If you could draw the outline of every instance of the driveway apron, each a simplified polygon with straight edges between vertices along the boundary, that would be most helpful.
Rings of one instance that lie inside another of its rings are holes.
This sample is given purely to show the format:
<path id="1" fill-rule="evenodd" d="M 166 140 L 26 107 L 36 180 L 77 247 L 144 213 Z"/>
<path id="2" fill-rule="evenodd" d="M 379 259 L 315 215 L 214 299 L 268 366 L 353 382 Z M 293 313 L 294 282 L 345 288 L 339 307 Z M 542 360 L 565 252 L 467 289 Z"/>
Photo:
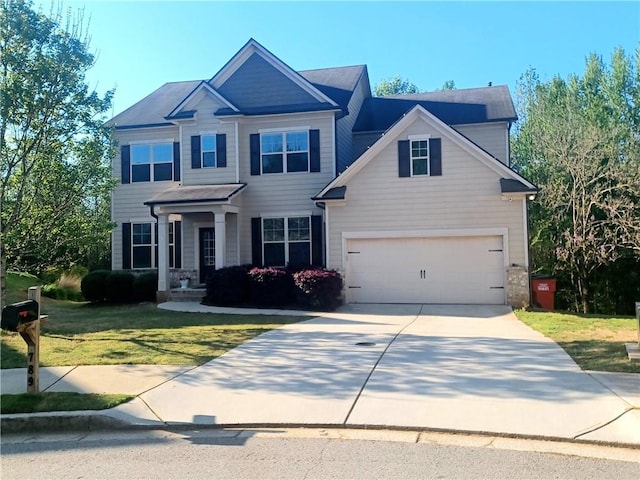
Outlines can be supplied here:
<path id="1" fill-rule="evenodd" d="M 612 422 L 632 407 L 594 377 L 582 371 L 558 345 L 521 323 L 508 307 L 467 305 L 349 305 L 337 312 L 268 332 L 213 360 L 143 394 L 141 398 L 161 420 L 167 423 L 184 423 L 238 425 L 245 424 L 356 425 L 426 428 L 573 438 L 578 437 L 596 439 L 598 429 L 611 421 L 607 438 L 618 437 L 623 441 L 640 434 L 631 432 L 634 423 Z"/>

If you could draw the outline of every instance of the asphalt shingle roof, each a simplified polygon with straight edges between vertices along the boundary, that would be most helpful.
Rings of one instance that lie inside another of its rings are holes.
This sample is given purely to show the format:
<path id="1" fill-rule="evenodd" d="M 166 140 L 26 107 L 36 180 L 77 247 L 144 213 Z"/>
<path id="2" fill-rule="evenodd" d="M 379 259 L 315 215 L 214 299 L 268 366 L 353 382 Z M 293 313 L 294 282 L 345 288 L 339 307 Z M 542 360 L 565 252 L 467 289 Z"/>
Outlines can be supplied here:
<path id="1" fill-rule="evenodd" d="M 180 186 L 168 189 L 158 194 L 152 199 L 145 202 L 145 205 L 159 205 L 164 204 L 187 203 L 220 202 L 228 200 L 247 185 L 243 183 L 233 184 L 203 185 L 201 186 Z"/>
<path id="2" fill-rule="evenodd" d="M 127 126 L 169 125 L 170 123 L 165 118 L 177 105 L 199 85 L 202 81 L 185 81 L 183 82 L 174 82 L 166 83 L 144 98 L 121 113 L 112 118 L 107 124 L 118 127 Z"/>
<path id="3" fill-rule="evenodd" d="M 508 88 L 504 86 L 493 86 L 483 88 L 461 89 L 415 94 L 380 97 L 373 97 L 365 99 L 362 108 L 353 128 L 353 132 L 381 132 L 385 131 L 414 106 L 419 104 L 446 124 L 451 125 L 456 125 L 502 121 L 513 121 L 517 118 Z"/>

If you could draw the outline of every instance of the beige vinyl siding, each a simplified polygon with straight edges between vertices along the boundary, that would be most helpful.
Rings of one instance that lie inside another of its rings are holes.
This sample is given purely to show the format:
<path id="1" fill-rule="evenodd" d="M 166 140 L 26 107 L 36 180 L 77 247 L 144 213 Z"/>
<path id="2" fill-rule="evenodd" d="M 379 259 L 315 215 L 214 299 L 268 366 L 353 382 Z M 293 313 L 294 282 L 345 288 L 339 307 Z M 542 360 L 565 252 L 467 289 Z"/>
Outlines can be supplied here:
<path id="1" fill-rule="evenodd" d="M 121 165 L 120 148 L 118 148 L 117 153 L 112 162 L 113 174 L 118 183 L 112 193 L 112 219 L 116 225 L 112 233 L 112 269 L 122 269 L 122 222 L 146 222 L 155 223 L 155 219 L 150 214 L 150 209 L 144 203 L 166 189 L 176 186 L 178 182 L 167 181 L 153 182 L 140 182 L 125 184 L 121 184 Z M 116 138 L 120 146 L 135 143 L 166 141 L 179 141 L 179 133 L 177 127 L 163 128 L 137 129 L 116 132 Z"/>
<path id="2" fill-rule="evenodd" d="M 183 109 L 187 110 L 196 109 L 196 122 L 183 122 L 182 133 L 181 155 L 182 161 L 182 185 L 188 185 L 236 183 L 236 155 L 235 122 L 221 122 L 219 118 L 214 117 L 214 112 L 225 105 L 209 93 L 204 90 L 195 95 Z M 218 134 L 226 134 L 227 150 L 227 166 L 223 168 L 209 168 L 191 169 L 191 136 L 214 132 Z"/>
<path id="3" fill-rule="evenodd" d="M 328 206 L 330 237 L 328 268 L 343 269 L 342 232 L 371 231 L 384 231 L 397 232 L 411 230 L 468 229 L 508 228 L 508 262 L 523 265 L 525 261 L 522 200 L 503 201 L 499 183 L 500 175 L 448 139 L 431 130 L 423 120 L 417 120 L 399 138 L 406 139 L 408 135 L 431 133 L 433 137 L 442 138 L 442 176 L 399 178 L 398 173 L 397 141 L 393 141 L 375 158 L 348 182 L 345 206 Z"/>
<path id="4" fill-rule="evenodd" d="M 316 194 L 333 179 L 333 164 L 335 157 L 333 131 L 334 114 L 324 112 L 322 113 L 274 116 L 247 120 L 240 127 L 239 132 L 240 181 L 248 184 L 241 194 L 242 207 L 238 217 L 240 236 L 240 263 L 251 263 L 251 218 L 273 214 L 306 213 L 318 215 L 322 212 L 311 199 Z M 250 175 L 250 134 L 257 133 L 261 129 L 276 129 L 290 127 L 307 127 L 320 130 L 320 172 Z"/>
<path id="5" fill-rule="evenodd" d="M 366 72 L 361 77 L 353 93 L 348 105 L 348 115 L 337 120 L 336 124 L 337 140 L 337 173 L 344 171 L 348 165 L 350 165 L 356 157 L 353 147 L 353 138 L 352 129 L 359 113 L 364 99 L 370 95 L 368 83 L 368 79 Z"/>
<path id="6" fill-rule="evenodd" d="M 507 165 L 509 165 L 508 136 L 508 123 L 504 122 L 491 123 L 468 125 L 454 126 L 454 128 L 473 142 Z"/>

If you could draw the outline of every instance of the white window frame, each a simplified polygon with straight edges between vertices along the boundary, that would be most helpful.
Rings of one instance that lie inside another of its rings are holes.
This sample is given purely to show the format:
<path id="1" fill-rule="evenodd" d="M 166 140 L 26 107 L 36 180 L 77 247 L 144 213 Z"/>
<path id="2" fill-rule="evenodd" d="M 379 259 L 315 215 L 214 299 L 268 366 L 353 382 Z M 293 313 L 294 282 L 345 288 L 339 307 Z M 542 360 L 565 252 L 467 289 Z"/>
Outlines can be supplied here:
<path id="1" fill-rule="evenodd" d="M 134 178 L 133 169 L 134 165 L 149 165 L 149 178 L 148 182 L 156 182 L 153 165 L 158 164 L 171 164 L 171 178 L 167 180 L 157 180 L 160 181 L 174 181 L 174 175 L 173 166 L 175 161 L 173 148 L 174 140 L 165 139 L 167 140 L 161 140 L 149 142 L 149 141 L 130 142 L 130 163 L 129 167 L 130 171 L 130 183 L 145 183 L 148 181 L 135 181 Z M 154 146 L 158 145 L 170 145 L 171 161 L 169 162 L 154 162 Z M 134 163 L 134 151 L 135 147 L 140 147 L 148 146 L 150 150 L 149 159 L 149 163 Z"/>
<path id="2" fill-rule="evenodd" d="M 218 168 L 217 140 L 217 132 L 200 132 L 200 164 L 202 168 Z M 205 152 L 214 152 L 215 156 L 215 165 L 211 166 L 205 166 L 204 160 L 204 156 Z M 213 150 L 205 150 L 204 145 L 204 137 L 214 137 L 215 149 Z"/>
<path id="3" fill-rule="evenodd" d="M 131 269 L 135 270 L 140 269 L 140 270 L 151 269 L 155 268 L 155 248 L 157 244 L 155 234 L 154 222 L 142 220 L 143 221 L 131 221 Z M 150 266 L 147 267 L 135 266 L 135 257 L 134 253 L 135 247 L 150 247 Z M 150 244 L 137 244 L 134 242 L 135 234 L 134 230 L 136 225 L 145 225 L 145 224 L 149 225 L 150 229 Z"/>
<path id="4" fill-rule="evenodd" d="M 430 168 L 430 144 L 429 146 L 430 135 L 408 135 L 409 143 L 410 159 L 410 173 L 411 177 L 423 177 L 431 175 Z M 427 153 L 426 157 L 422 156 L 414 157 L 413 152 L 413 142 L 420 142 L 424 140 L 427 144 Z M 426 173 L 414 174 L 414 160 L 422 160 L 426 161 Z"/>
<path id="5" fill-rule="evenodd" d="M 285 265 L 276 265 L 279 266 L 284 267 L 288 265 L 290 260 L 289 255 L 289 244 L 294 243 L 309 243 L 309 258 L 308 264 L 311 265 L 313 252 L 312 251 L 312 230 L 311 214 L 303 214 L 275 215 L 270 215 L 261 217 L 262 257 L 262 263 L 265 264 L 265 244 L 277 244 L 284 243 L 284 253 Z M 293 218 L 307 218 L 309 229 L 309 236 L 308 240 L 289 240 L 289 219 Z M 267 241 L 264 234 L 265 220 L 269 219 L 282 219 L 284 224 L 284 241 Z"/>
<path id="6" fill-rule="evenodd" d="M 275 129 L 267 129 L 259 130 L 260 138 L 260 171 L 261 175 L 270 175 L 287 174 L 306 173 L 310 173 L 310 137 L 309 133 L 310 129 L 309 127 L 300 128 L 292 127 L 291 128 Z M 287 171 L 287 154 L 303 153 L 306 152 L 307 156 L 307 166 L 306 170 L 291 172 Z M 307 150 L 287 151 L 287 146 L 286 139 L 287 135 L 294 133 L 305 133 L 307 141 Z M 275 154 L 282 154 L 282 172 L 264 172 L 263 167 L 263 155 L 272 155 Z M 264 135 L 275 135 L 280 133 L 282 141 L 282 150 L 278 152 L 263 153 L 263 141 Z"/>

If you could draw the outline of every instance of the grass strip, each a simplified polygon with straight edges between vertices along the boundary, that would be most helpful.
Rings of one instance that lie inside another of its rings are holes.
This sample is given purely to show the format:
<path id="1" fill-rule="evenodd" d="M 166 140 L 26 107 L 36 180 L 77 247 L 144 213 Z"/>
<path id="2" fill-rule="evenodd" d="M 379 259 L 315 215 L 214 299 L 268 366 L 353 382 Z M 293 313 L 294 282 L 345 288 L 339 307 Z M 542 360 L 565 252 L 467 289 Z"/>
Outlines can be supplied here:
<path id="1" fill-rule="evenodd" d="M 108 409 L 129 401 L 136 397 L 132 395 L 110 394 L 84 394 L 73 392 L 46 392 L 37 394 L 2 394 L 0 397 L 0 413 L 5 414 L 30 413 L 60 411 L 95 410 L 99 410 Z"/>
<path id="2" fill-rule="evenodd" d="M 538 312 L 519 310 L 514 312 L 521 321 L 559 344 L 583 370 L 635 373 L 640 373 L 640 362 L 634 362 L 629 360 L 624 343 L 637 342 L 637 322 L 635 318 L 631 317 L 592 315 L 584 315 L 556 312 Z"/>

